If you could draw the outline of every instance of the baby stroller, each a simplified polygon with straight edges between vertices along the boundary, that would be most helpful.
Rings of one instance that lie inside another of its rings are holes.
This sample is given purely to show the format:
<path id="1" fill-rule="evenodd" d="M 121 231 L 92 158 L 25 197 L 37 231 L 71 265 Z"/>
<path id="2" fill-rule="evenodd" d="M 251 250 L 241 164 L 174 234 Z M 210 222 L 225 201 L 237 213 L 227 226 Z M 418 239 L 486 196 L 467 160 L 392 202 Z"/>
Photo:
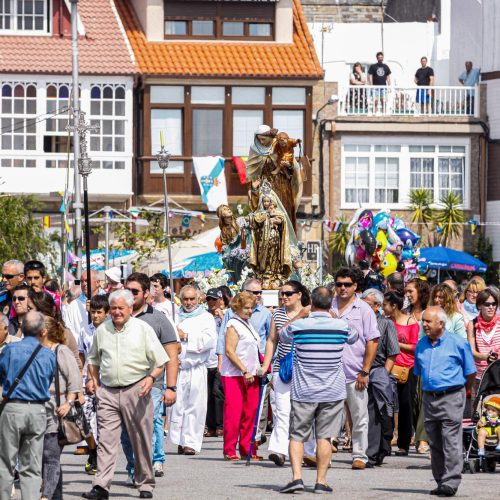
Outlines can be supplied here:
<path id="1" fill-rule="evenodd" d="M 494 395 L 500 396 L 500 360 L 496 360 L 488 366 L 484 372 L 479 385 L 476 398 L 473 404 L 473 411 L 472 418 L 463 421 L 463 446 L 464 454 L 463 473 L 468 472 L 470 473 L 479 472 L 481 468 L 478 453 L 477 434 L 477 430 L 476 426 L 484 410 L 484 405 L 486 401 Z M 485 446 L 485 456 L 483 470 L 486 472 L 495 472 L 496 463 L 500 461 L 500 453 L 495 451 L 497 440 L 496 436 L 487 438 Z"/>

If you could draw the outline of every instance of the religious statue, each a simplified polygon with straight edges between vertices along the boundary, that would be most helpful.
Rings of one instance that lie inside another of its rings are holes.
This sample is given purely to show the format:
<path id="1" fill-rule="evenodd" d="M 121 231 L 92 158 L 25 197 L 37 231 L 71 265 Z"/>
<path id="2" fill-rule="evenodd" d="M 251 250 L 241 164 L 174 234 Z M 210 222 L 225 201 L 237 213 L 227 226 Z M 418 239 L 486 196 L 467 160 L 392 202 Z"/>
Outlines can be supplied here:
<path id="1" fill-rule="evenodd" d="M 224 265 L 233 276 L 233 278 L 239 277 L 244 268 L 247 264 L 249 254 L 246 243 L 250 243 L 251 237 L 247 222 L 244 218 L 240 218 L 238 223 L 231 208 L 227 205 L 220 205 L 217 209 L 217 216 L 219 217 L 220 239 L 220 251 Z"/>
<path id="2" fill-rule="evenodd" d="M 286 280 L 292 272 L 291 242 L 290 227 L 290 222 L 278 197 L 268 182 L 264 181 L 260 190 L 258 209 L 247 216 L 252 235 L 252 241 L 249 258 L 249 265 L 258 277 L 265 282 L 278 282 Z"/>
<path id="3" fill-rule="evenodd" d="M 267 181 L 281 202 L 295 232 L 296 230 L 296 214 L 302 194 L 303 185 L 301 168 L 295 158 L 294 147 L 299 144 L 301 140 L 291 139 L 285 132 L 280 132 L 265 125 L 260 125 L 254 135 L 254 142 L 251 146 L 248 159 L 246 163 L 246 173 L 249 192 L 249 204 L 253 210 L 257 209 L 257 205 L 259 197 L 259 189 L 263 181 Z"/>

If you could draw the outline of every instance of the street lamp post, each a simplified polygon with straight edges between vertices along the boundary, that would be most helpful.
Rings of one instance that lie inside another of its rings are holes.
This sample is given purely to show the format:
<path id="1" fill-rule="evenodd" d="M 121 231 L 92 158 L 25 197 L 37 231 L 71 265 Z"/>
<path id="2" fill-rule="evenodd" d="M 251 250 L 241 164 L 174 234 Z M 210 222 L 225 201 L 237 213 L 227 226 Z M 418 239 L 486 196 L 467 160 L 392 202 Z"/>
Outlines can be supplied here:
<path id="1" fill-rule="evenodd" d="M 167 245 L 169 268 L 169 276 L 171 292 L 172 314 L 173 319 L 175 322 L 175 311 L 174 296 L 175 296 L 172 266 L 172 260 L 170 238 L 169 208 L 168 198 L 167 183 L 166 171 L 169 165 L 171 155 L 167 150 L 166 151 L 162 143 L 160 150 L 156 156 L 159 166 L 162 170 L 163 174 L 164 207 L 164 232 L 166 237 Z"/>

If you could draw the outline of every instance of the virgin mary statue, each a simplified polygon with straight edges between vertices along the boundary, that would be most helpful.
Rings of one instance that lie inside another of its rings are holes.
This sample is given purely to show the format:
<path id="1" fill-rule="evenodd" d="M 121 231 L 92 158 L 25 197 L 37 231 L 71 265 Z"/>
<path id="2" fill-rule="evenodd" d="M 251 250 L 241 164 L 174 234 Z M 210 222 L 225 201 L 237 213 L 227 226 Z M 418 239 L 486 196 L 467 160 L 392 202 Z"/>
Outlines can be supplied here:
<path id="1" fill-rule="evenodd" d="M 285 281 L 292 274 L 292 265 L 291 246 L 296 243 L 295 233 L 288 216 L 280 200 L 267 181 L 264 181 L 260 190 L 257 210 L 248 215 L 249 224 L 252 234 L 252 241 L 249 258 L 249 264 L 257 276 L 264 281 Z"/>

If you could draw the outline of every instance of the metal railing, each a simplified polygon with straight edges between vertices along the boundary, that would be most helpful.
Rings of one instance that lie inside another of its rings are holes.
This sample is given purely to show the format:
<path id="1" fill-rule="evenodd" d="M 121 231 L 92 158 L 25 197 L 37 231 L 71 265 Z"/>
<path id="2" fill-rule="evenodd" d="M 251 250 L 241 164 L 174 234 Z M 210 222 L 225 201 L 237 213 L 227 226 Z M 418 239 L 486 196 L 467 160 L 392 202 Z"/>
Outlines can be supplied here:
<path id="1" fill-rule="evenodd" d="M 449 86 L 422 86 L 400 87 L 351 85 L 340 88 L 339 115 L 348 116 L 443 116 L 457 117 L 479 116 L 479 87 Z"/>

